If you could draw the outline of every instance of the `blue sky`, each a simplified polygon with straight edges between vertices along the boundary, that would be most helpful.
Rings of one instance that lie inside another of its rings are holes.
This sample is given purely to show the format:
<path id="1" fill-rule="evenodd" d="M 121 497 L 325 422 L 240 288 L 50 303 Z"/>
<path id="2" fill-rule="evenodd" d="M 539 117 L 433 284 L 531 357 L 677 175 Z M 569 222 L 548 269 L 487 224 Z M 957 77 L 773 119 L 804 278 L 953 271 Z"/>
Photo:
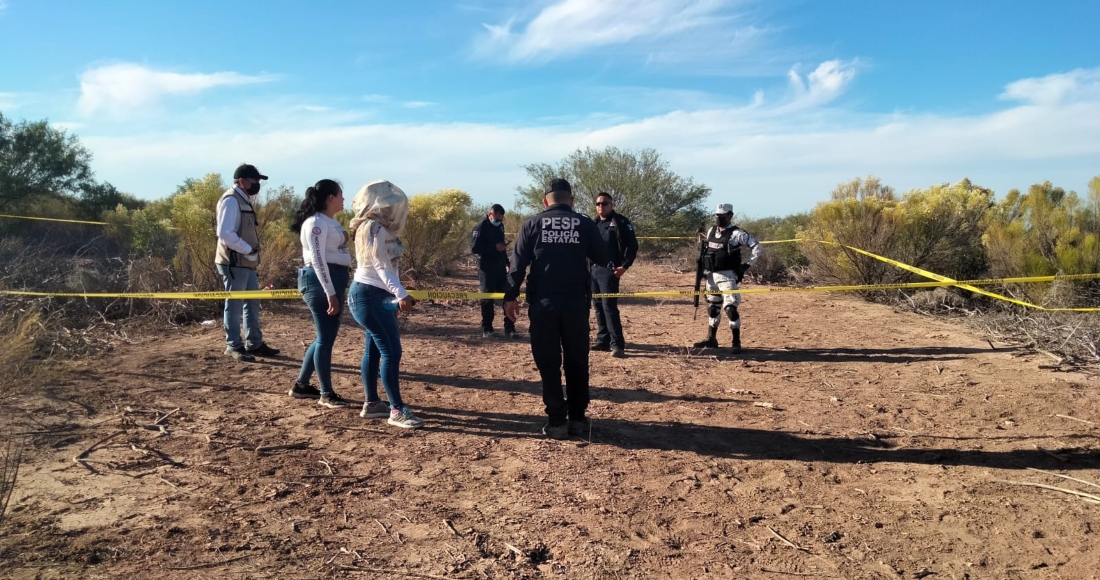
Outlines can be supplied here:
<path id="1" fill-rule="evenodd" d="M 711 203 L 730 202 L 742 216 L 759 217 L 808 211 L 840 182 L 873 174 L 900 191 L 967 178 L 998 193 L 1048 180 L 1084 194 L 1089 178 L 1100 174 L 1100 47 L 1095 38 L 1100 2 L 1076 1 L 702 0 L 486 0 L 383 2 L 345 1 L 305 2 L 0 0 L 0 109 L 9 119 L 43 119 L 74 133 L 93 153 L 96 176 L 144 199 L 163 198 L 185 179 L 215 171 L 228 175 L 242 160 L 255 164 L 277 183 L 303 189 L 322 177 L 336 178 L 350 191 L 373 179 L 389 179 L 411 193 L 454 187 L 468 191 L 476 202 L 512 204 L 516 187 L 529 184 L 523 164 L 555 163 L 579 147 L 656 148 L 675 171 L 712 187 Z"/>

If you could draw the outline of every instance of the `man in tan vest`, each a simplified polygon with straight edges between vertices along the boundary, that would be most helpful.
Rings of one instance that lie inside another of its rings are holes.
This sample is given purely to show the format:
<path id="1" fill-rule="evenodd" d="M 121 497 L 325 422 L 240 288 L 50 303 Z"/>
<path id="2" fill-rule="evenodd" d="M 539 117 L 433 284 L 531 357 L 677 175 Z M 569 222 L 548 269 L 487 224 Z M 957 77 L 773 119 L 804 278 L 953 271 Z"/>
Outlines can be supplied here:
<path id="1" fill-rule="evenodd" d="M 259 290 L 257 269 L 260 262 L 260 247 L 256 215 L 252 203 L 260 189 L 260 181 L 269 177 L 260 173 L 254 165 L 242 164 L 234 172 L 234 187 L 226 191 L 218 202 L 216 212 L 216 230 L 218 239 L 215 262 L 217 270 L 223 279 L 225 291 Z M 223 326 L 225 331 L 227 348 L 225 354 L 239 361 L 254 361 L 256 356 L 276 356 L 280 351 L 264 343 L 259 321 L 259 299 L 226 299 L 224 307 Z M 241 334 L 242 313 L 245 332 L 243 340 Z"/>

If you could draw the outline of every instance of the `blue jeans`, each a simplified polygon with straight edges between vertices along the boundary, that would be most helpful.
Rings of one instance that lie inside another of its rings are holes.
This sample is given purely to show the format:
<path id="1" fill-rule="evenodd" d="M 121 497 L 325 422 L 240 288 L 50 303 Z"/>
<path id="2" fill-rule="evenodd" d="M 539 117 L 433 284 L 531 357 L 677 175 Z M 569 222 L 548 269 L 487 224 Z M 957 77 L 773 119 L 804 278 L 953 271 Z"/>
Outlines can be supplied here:
<path id="1" fill-rule="evenodd" d="M 371 403 L 379 401 L 377 385 L 380 374 L 382 383 L 392 409 L 401 409 L 405 406 L 400 395 L 398 379 L 400 361 L 402 353 L 396 312 L 384 309 L 383 300 L 395 298 L 393 294 L 374 286 L 353 281 L 349 293 L 349 306 L 354 319 L 365 329 L 366 347 L 361 363 L 361 377 L 367 402 Z"/>
<path id="2" fill-rule="evenodd" d="M 328 395 L 334 393 L 331 378 L 331 355 L 339 330 L 341 318 L 339 314 L 333 316 L 328 314 L 328 297 L 313 267 L 306 267 L 299 271 L 298 288 L 311 312 L 316 332 L 316 338 L 305 353 L 298 379 L 299 384 L 306 385 L 312 375 L 316 370 L 321 394 Z M 337 296 L 342 304 L 349 277 L 349 267 L 329 264 L 328 268 Z"/>
<path id="3" fill-rule="evenodd" d="M 224 304 L 223 323 L 228 347 L 236 350 L 260 348 L 263 344 L 263 339 L 259 321 L 259 299 L 242 300 L 238 299 L 227 299 Z M 216 267 L 223 280 L 225 291 L 259 290 L 257 272 L 253 269 L 217 264 Z M 243 342 L 241 334 L 242 310 L 244 320 L 245 336 Z"/>

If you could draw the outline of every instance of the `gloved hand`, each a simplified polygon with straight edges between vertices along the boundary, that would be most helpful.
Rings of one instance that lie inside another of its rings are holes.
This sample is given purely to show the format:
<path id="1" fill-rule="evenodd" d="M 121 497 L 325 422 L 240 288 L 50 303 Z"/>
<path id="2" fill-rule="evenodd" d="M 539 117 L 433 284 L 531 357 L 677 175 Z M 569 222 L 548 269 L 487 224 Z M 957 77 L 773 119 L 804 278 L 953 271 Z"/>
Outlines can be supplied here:
<path id="1" fill-rule="evenodd" d="M 745 274 L 751 266 L 745 263 L 739 265 L 736 271 L 737 281 L 739 283 L 741 283 L 743 279 Z"/>

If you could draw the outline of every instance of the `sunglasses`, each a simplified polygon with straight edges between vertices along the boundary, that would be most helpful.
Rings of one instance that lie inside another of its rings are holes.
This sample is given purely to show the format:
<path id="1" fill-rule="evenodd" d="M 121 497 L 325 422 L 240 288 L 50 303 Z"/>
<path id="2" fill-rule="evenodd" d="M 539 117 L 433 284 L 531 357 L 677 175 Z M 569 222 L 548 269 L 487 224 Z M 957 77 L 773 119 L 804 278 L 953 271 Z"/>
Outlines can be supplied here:
<path id="1" fill-rule="evenodd" d="M 602 202 L 596 202 L 595 206 L 607 206 L 612 205 L 612 202 L 606 201 Z"/>

